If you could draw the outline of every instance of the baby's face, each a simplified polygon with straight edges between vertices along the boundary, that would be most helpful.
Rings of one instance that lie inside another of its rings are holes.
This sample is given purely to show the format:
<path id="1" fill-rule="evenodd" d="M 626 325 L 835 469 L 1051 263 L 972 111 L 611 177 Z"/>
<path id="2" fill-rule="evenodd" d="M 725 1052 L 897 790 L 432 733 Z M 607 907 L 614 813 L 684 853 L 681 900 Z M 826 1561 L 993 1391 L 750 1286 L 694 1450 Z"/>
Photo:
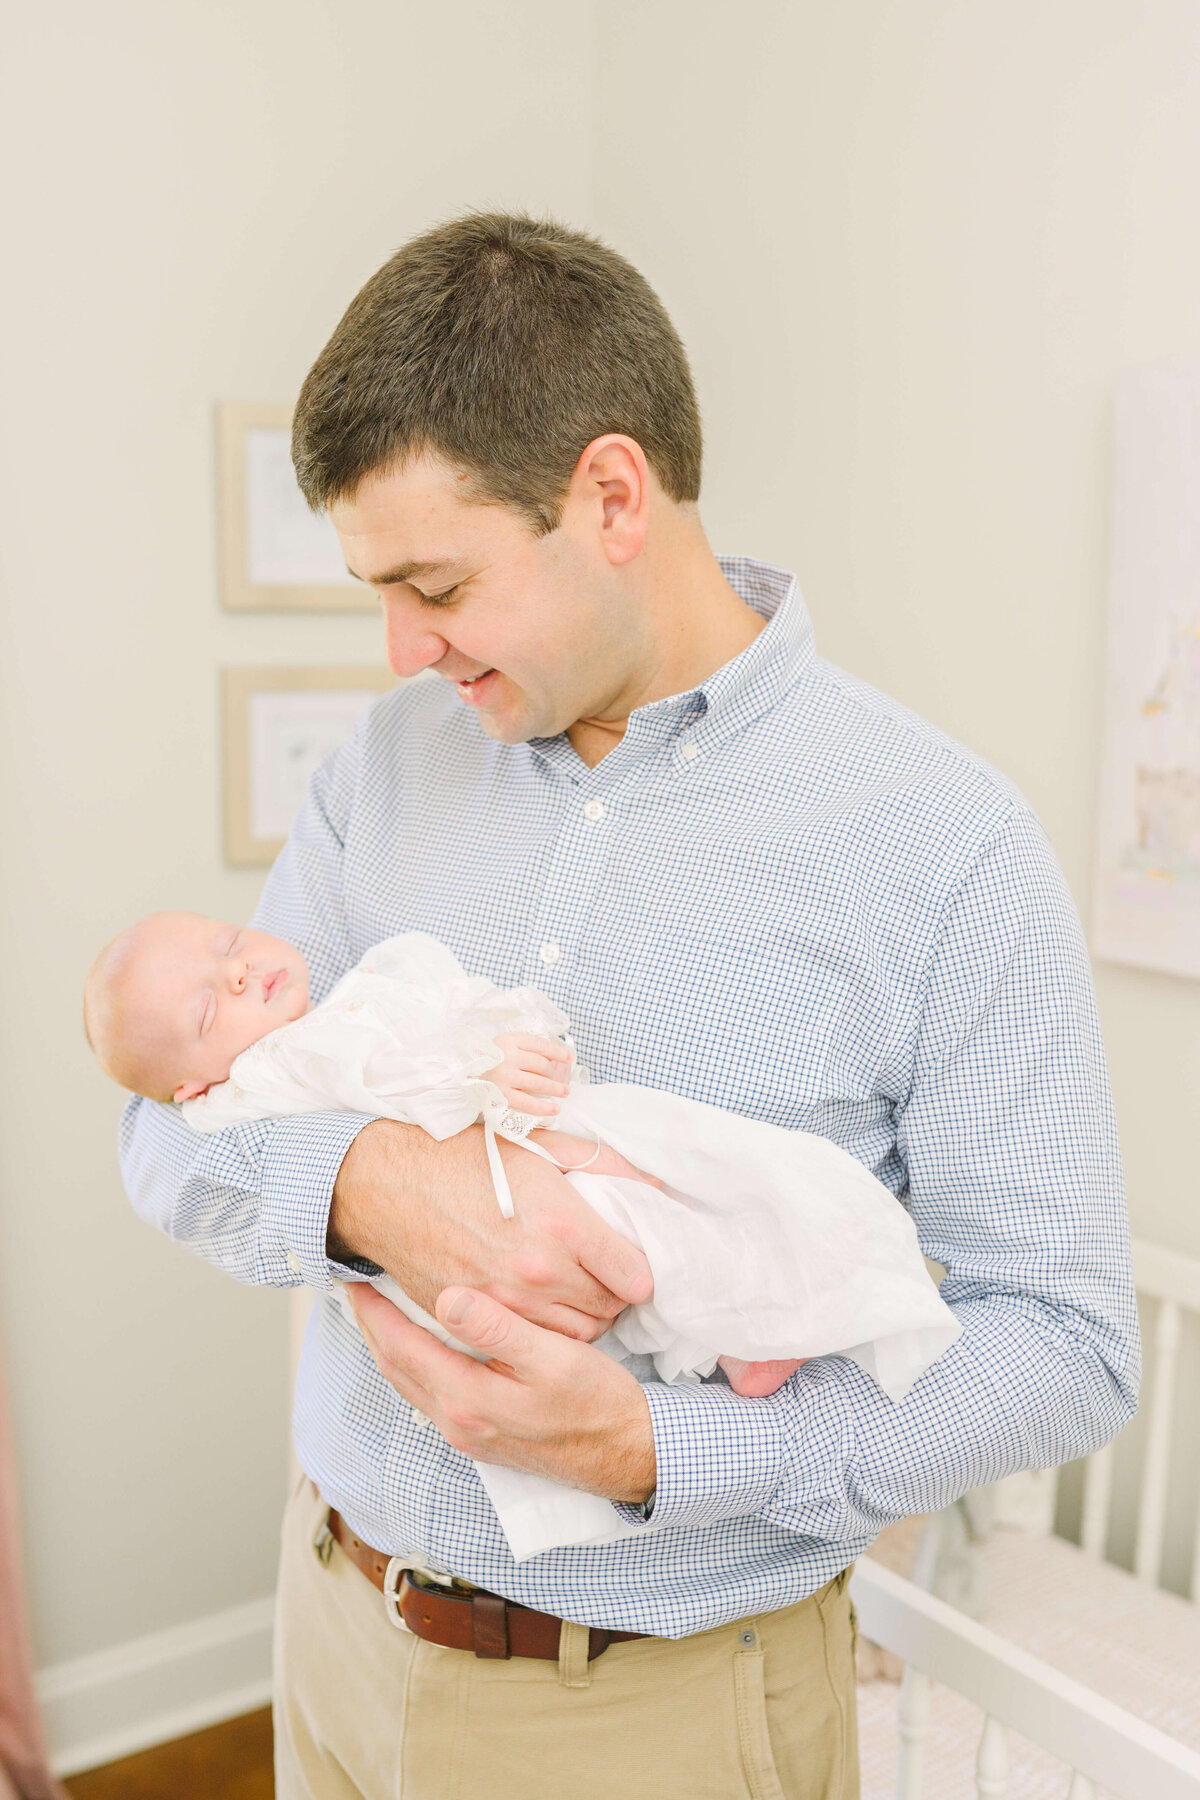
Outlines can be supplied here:
<path id="1" fill-rule="evenodd" d="M 264 932 L 188 913 L 161 913 L 142 923 L 137 958 L 127 977 L 126 1002 L 130 1015 L 144 1020 L 161 1047 L 158 1053 L 177 1102 L 192 1098 L 226 1078 L 236 1056 L 268 1033 L 300 1017 L 308 1008 L 309 975 L 304 958 L 294 946 Z"/>

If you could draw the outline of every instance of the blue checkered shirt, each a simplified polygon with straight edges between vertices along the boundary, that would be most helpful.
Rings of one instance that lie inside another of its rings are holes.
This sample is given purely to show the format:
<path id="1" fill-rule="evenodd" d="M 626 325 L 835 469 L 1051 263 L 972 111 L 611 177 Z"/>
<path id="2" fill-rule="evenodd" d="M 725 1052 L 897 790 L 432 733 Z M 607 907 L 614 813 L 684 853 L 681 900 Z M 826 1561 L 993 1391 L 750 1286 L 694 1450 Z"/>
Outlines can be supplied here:
<path id="1" fill-rule="evenodd" d="M 899 1406 L 851 1361 L 811 1360 L 772 1398 L 743 1400 L 718 1382 L 679 1387 L 646 1381 L 659 1473 L 653 1516 L 633 1535 L 604 1546 L 556 1550 L 515 1566 L 473 1466 L 386 1385 L 330 1290 L 351 1272 L 326 1257 L 326 1221 L 334 1176 L 364 1117 L 332 1114 L 286 1117 L 199 1138 L 166 1106 L 134 1099 L 121 1125 L 124 1176 L 140 1214 L 243 1282 L 318 1289 L 299 1376 L 294 1429 L 301 1463 L 361 1536 L 550 1613 L 673 1637 L 796 1602 L 841 1570 L 892 1520 L 942 1507 L 971 1486 L 1092 1452 L 1129 1420 L 1136 1400 L 1138 1344 L 1118 1152 L 1086 953 L 1073 903 L 1044 833 L 1022 796 L 990 767 L 904 708 L 819 658 L 795 579 L 757 560 L 725 560 L 727 578 L 769 624 L 746 650 L 690 692 L 637 709 L 621 744 L 590 769 L 563 737 L 506 747 L 487 738 L 447 683 L 423 678 L 382 698 L 322 768 L 264 892 L 256 923 L 303 948 L 318 1000 L 375 942 L 414 928 L 441 937 L 469 969 L 505 986 L 536 983 L 569 1014 L 581 1059 L 594 1079 L 648 1084 L 831 1139 L 866 1164 L 911 1210 L 925 1253 L 947 1268 L 943 1292 L 965 1330 Z"/>

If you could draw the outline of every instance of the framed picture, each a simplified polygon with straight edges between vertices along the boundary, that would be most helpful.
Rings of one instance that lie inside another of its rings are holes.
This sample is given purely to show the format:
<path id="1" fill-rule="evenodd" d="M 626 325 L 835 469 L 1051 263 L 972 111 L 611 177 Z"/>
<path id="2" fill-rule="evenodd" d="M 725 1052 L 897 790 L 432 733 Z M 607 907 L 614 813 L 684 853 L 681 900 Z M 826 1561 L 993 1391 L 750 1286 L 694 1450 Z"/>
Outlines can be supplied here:
<path id="1" fill-rule="evenodd" d="M 218 501 L 222 606 L 230 610 L 377 610 L 378 596 L 347 573 L 335 530 L 326 515 L 312 513 L 296 482 L 290 454 L 291 413 L 287 407 L 226 403 L 217 409 Z"/>
<path id="2" fill-rule="evenodd" d="M 380 694 L 399 684 L 388 668 L 365 666 L 292 669 L 239 667 L 222 670 L 224 747 L 224 833 L 226 862 L 237 867 L 268 866 L 280 852 L 318 763 L 350 734 L 359 716 Z"/>

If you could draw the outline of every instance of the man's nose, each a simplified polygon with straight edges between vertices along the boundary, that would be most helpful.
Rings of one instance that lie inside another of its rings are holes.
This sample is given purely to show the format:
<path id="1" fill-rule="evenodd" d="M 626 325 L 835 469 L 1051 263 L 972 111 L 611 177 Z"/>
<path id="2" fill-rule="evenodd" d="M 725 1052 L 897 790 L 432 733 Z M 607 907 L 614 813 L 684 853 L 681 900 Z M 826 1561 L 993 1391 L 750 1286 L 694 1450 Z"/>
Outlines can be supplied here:
<path id="1" fill-rule="evenodd" d="M 448 649 L 447 639 L 429 627 L 428 621 L 420 616 L 419 603 L 388 595 L 384 597 L 385 640 L 387 660 L 392 671 L 400 678 L 413 676 L 441 661 Z"/>

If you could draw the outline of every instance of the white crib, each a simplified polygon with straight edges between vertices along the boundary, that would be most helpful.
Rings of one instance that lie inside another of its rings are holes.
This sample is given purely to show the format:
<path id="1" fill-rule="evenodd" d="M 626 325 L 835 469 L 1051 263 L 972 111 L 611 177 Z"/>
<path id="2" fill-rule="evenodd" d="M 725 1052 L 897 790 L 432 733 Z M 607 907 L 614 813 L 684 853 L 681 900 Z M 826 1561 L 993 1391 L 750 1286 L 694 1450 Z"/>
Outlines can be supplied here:
<path id="1" fill-rule="evenodd" d="M 972 1782 L 979 1800 L 1099 1800 L 1200 1800 L 1200 1604 L 1200 1505 L 1196 1509 L 1188 1600 L 1159 1589 L 1173 1468 L 1186 1478 L 1199 1435 L 1193 1408 L 1179 1434 L 1172 1431 L 1184 1314 L 1200 1315 L 1200 1262 L 1146 1243 L 1134 1243 L 1138 1291 L 1154 1308 L 1147 1335 L 1146 1400 L 1133 1574 L 1106 1562 L 1116 1459 L 1112 1446 L 1086 1463 L 1079 1547 L 1058 1538 L 998 1532 L 987 1547 L 998 1601 L 981 1624 L 876 1563 L 859 1562 L 851 1585 L 863 1632 L 907 1664 L 897 1702 L 894 1685 L 874 1682 L 859 1690 L 865 1800 L 963 1800 Z"/>

